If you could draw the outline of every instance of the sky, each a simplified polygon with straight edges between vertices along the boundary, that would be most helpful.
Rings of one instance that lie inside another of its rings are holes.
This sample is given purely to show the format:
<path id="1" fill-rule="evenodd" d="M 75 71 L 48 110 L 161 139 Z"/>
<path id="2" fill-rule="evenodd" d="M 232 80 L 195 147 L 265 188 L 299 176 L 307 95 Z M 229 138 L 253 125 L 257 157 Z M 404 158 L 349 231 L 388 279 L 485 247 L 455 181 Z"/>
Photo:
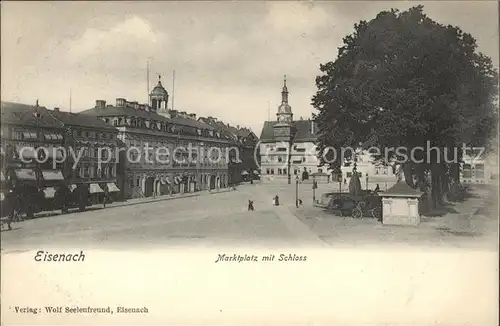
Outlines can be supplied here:
<path id="1" fill-rule="evenodd" d="M 96 100 L 105 100 L 113 105 L 116 98 L 125 98 L 130 101 L 147 102 L 147 61 L 150 67 L 150 89 L 155 86 L 160 74 L 163 84 L 172 98 L 172 76 L 175 69 L 175 109 L 203 116 L 212 116 L 232 125 L 250 128 L 259 136 L 264 121 L 270 116 L 275 121 L 277 108 L 280 103 L 283 77 L 286 73 L 289 99 L 295 119 L 310 117 L 314 110 L 311 105 L 311 98 L 316 92 L 315 77 L 320 73 L 318 65 L 335 60 L 343 37 L 353 32 L 354 24 L 360 21 L 373 19 L 378 12 L 392 8 L 403 10 L 422 3 L 427 16 L 441 23 L 456 25 L 477 38 L 478 50 L 491 57 L 498 67 L 498 6 L 495 1 L 387 2 L 378 1 L 324 2 L 266 2 L 262 1 L 228 2 L 146 2 L 16 2 L 1 2 L 1 100 L 34 104 L 38 98 L 40 104 L 49 108 L 57 107 L 69 112 L 71 96 L 71 110 L 76 112 L 94 107 Z"/>

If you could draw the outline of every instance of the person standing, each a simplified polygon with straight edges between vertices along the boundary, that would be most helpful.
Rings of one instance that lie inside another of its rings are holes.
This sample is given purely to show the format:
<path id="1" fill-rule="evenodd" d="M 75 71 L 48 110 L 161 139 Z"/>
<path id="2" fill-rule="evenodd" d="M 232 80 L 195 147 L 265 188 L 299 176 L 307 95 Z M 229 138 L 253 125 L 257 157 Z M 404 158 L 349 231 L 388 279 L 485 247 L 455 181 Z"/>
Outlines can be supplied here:
<path id="1" fill-rule="evenodd" d="M 254 211 L 253 201 L 249 200 L 248 201 L 248 211 Z"/>
<path id="2" fill-rule="evenodd" d="M 108 198 L 108 190 L 107 185 L 104 189 L 103 202 L 103 207 L 106 208 L 106 206 Z"/>

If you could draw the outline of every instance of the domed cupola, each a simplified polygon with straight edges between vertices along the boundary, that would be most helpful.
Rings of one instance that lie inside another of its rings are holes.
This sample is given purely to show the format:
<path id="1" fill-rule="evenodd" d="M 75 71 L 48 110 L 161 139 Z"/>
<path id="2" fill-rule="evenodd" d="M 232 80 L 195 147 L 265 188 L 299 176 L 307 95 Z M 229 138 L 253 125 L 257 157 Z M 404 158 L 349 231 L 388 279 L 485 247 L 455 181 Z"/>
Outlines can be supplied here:
<path id="1" fill-rule="evenodd" d="M 163 86 L 161 82 L 161 76 L 158 76 L 159 79 L 157 84 L 150 93 L 149 96 L 150 101 L 150 105 L 154 111 L 165 111 L 167 110 L 167 106 L 169 95 L 165 88 Z"/>
<path id="2" fill-rule="evenodd" d="M 288 103 L 288 91 L 286 83 L 286 74 L 284 77 L 284 85 L 282 91 L 282 102 L 278 108 L 277 117 L 278 122 L 288 123 L 292 122 L 293 116 L 292 110 L 290 105 Z"/>

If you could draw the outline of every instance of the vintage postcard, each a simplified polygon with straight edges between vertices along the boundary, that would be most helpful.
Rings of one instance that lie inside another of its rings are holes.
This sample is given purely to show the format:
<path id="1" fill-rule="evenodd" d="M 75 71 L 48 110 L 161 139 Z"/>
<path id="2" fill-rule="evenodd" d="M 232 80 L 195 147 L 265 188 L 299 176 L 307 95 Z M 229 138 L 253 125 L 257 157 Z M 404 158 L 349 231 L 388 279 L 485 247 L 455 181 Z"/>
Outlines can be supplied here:
<path id="1" fill-rule="evenodd" d="M 498 138 L 499 4 L 495 1 L 99 1 L 3 1 L 1 11 L 1 325 L 15 325 L 417 325 L 498 325 Z"/>

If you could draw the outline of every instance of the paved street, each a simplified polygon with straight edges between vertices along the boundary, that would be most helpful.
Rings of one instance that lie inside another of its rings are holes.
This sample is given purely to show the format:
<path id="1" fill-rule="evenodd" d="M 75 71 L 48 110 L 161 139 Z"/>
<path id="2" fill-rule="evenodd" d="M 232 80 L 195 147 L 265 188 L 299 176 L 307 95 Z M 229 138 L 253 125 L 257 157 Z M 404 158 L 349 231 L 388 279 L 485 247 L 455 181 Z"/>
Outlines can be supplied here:
<path id="1" fill-rule="evenodd" d="M 224 244 L 228 242 L 242 244 L 274 243 L 286 245 L 304 243 L 304 234 L 296 234 L 296 229 L 289 230 L 282 216 L 286 209 L 272 207 L 272 198 L 276 188 L 258 184 L 240 186 L 237 191 L 214 194 L 203 194 L 199 196 L 118 207 L 34 219 L 15 224 L 12 231 L 2 231 L 2 250 L 39 248 L 41 246 L 75 246 L 87 248 L 119 248 L 184 244 L 192 245 L 197 243 Z M 285 205 L 294 204 L 295 187 L 283 185 L 280 189 L 281 203 Z M 253 200 L 256 211 L 247 212 L 247 203 L 249 199 Z M 288 210 L 287 216 L 296 220 Z"/>
<path id="2" fill-rule="evenodd" d="M 295 185 L 246 184 L 233 191 L 214 194 L 203 193 L 198 196 L 130 205 L 35 219 L 15 224 L 13 231 L 2 231 L 2 250 L 6 251 L 68 246 L 82 248 L 118 249 L 186 245 L 270 245 L 299 246 L 370 245 L 385 244 L 446 245 L 471 247 L 496 245 L 497 219 L 484 215 L 474 215 L 465 218 L 460 214 L 449 214 L 443 217 L 426 220 L 418 228 L 406 227 L 387 227 L 371 219 L 358 220 L 347 217 L 338 217 L 311 206 L 312 192 L 310 185 L 299 185 L 299 196 L 304 202 L 304 206 L 298 209 L 294 207 Z M 472 211 L 484 204 L 484 198 L 478 197 L 456 206 L 462 211 Z M 272 207 L 272 199 L 277 193 L 280 197 L 280 207 Z M 249 199 L 253 200 L 256 211 L 247 212 L 247 203 Z M 330 185 L 320 185 L 317 195 L 329 190 Z"/>

